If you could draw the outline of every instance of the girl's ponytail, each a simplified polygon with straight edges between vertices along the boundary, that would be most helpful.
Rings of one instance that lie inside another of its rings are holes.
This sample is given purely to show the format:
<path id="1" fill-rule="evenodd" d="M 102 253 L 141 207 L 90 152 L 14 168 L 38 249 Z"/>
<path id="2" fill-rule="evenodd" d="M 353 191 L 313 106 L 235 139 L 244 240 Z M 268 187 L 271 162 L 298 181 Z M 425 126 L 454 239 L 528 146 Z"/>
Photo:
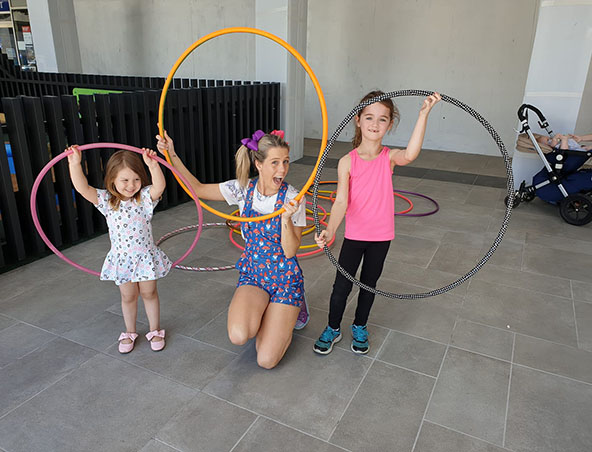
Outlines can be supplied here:
<path id="1" fill-rule="evenodd" d="M 244 188 L 247 186 L 251 163 L 250 152 L 248 148 L 244 145 L 241 145 L 235 154 L 236 177 L 239 181 L 239 185 Z"/>

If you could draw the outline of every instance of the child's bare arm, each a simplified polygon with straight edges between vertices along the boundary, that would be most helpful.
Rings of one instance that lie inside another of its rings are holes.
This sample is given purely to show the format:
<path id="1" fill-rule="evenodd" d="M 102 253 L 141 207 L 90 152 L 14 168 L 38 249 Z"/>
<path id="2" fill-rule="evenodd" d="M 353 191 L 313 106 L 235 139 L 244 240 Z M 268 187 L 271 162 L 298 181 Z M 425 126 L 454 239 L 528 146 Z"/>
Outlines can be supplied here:
<path id="1" fill-rule="evenodd" d="M 152 183 L 150 190 L 150 196 L 153 201 L 159 200 L 166 187 L 166 183 L 164 175 L 160 166 L 158 162 L 154 158 L 156 155 L 155 151 L 143 147 L 143 159 L 145 163 L 148 167 L 151 175 Z"/>
<path id="2" fill-rule="evenodd" d="M 76 144 L 68 148 L 67 148 L 65 152 L 72 151 L 72 153 L 68 156 L 69 170 L 72 183 L 76 191 L 82 195 L 88 201 L 95 205 L 98 204 L 98 198 L 96 188 L 89 185 L 86 177 L 82 169 L 81 162 L 81 152 Z"/>
<path id="3" fill-rule="evenodd" d="M 420 109 L 418 119 L 406 149 L 392 149 L 390 152 L 390 161 L 396 165 L 403 166 L 413 162 L 418 156 L 421 150 L 425 134 L 429 114 L 434 105 L 440 101 L 441 97 L 437 92 L 432 95 L 427 97 L 424 101 Z"/>

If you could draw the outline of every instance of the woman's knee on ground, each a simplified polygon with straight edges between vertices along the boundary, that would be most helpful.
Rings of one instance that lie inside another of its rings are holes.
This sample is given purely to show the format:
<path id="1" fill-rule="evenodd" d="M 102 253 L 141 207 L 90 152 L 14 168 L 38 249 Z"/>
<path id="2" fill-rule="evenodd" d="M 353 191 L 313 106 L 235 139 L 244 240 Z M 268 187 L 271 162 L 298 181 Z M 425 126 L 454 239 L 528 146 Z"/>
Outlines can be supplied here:
<path id="1" fill-rule="evenodd" d="M 257 352 L 257 362 L 260 367 L 267 369 L 271 369 L 275 367 L 280 362 L 284 355 L 287 349 L 291 342 L 291 337 L 286 340 L 283 346 L 276 341 L 271 345 L 268 345 L 264 343 L 258 343 Z"/>
<path id="2" fill-rule="evenodd" d="M 243 345 L 250 339 L 248 327 L 246 325 L 238 324 L 228 325 L 228 332 L 229 340 L 235 345 Z"/>

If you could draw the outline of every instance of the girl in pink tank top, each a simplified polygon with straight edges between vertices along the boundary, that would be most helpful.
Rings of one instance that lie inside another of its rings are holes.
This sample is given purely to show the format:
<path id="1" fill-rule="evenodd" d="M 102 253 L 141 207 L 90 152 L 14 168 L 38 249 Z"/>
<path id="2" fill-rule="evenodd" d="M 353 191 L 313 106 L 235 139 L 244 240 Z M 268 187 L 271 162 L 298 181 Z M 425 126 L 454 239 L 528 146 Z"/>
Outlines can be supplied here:
<path id="1" fill-rule="evenodd" d="M 393 170 L 396 165 L 406 165 L 414 161 L 420 153 L 429 114 L 432 108 L 441 98 L 437 92 L 423 100 L 416 124 L 406 149 L 390 149 L 382 144 L 382 139 L 399 118 L 399 112 L 390 98 L 365 107 L 355 118 L 356 130 L 353 142 L 354 149 L 339 160 L 337 193 L 327 228 L 314 238 L 320 248 L 330 241 L 345 217 L 345 235 L 338 262 L 350 275 L 355 275 L 363 258 L 360 281 L 374 289 L 381 274 L 390 243 L 394 236 L 394 202 L 392 178 Z M 348 297 L 353 284 L 337 270 L 330 302 L 328 325 L 313 346 L 314 351 L 321 354 L 331 353 L 334 344 L 342 339 L 340 325 Z M 351 349 L 354 353 L 365 354 L 369 349 L 367 321 L 374 299 L 374 293 L 360 289 L 358 303 L 353 324 Z M 380 91 L 372 91 L 363 98 L 361 103 L 384 93 Z"/>

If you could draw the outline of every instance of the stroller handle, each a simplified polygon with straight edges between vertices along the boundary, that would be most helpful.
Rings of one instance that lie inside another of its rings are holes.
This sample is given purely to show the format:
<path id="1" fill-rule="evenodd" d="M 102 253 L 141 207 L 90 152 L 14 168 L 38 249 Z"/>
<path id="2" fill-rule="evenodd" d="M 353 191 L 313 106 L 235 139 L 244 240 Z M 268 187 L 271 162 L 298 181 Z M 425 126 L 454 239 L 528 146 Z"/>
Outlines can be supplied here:
<path id="1" fill-rule="evenodd" d="M 533 111 L 538 116 L 539 120 L 538 124 L 542 128 L 546 129 L 549 125 L 545 117 L 541 111 L 536 107 L 532 105 L 528 104 L 522 104 L 519 108 L 517 114 L 519 119 L 523 125 L 523 132 L 528 124 L 528 110 Z"/>

